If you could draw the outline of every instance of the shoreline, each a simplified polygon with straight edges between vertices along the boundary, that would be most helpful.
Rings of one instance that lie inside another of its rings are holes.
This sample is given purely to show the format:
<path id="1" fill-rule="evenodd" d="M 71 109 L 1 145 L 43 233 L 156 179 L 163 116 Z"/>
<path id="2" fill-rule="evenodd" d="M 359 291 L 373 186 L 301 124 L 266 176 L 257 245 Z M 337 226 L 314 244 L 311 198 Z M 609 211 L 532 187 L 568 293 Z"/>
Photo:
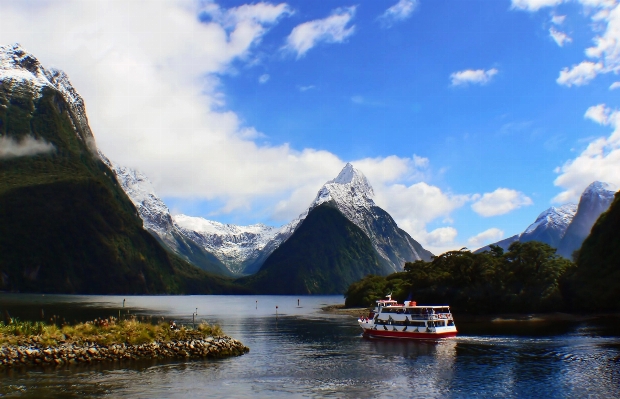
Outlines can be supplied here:
<path id="1" fill-rule="evenodd" d="M 92 343 L 62 343 L 55 345 L 41 345 L 35 341 L 13 345 L 9 344 L 0 346 L 0 369 L 23 367 L 59 367 L 67 365 L 88 364 L 103 362 L 114 362 L 126 360 L 223 358 L 243 355 L 251 350 L 237 340 L 227 336 L 206 337 L 164 341 L 156 341 L 148 343 L 138 344 L 118 343 L 107 345 Z"/>
<path id="2" fill-rule="evenodd" d="M 584 321 L 604 317 L 613 317 L 620 318 L 620 313 L 571 314 L 573 313 L 554 312 L 550 313 L 525 313 L 521 314 L 517 313 L 481 314 L 468 314 L 464 313 L 458 314 L 453 314 L 456 321 L 467 323 L 484 322 L 503 323 L 540 322 L 563 321 Z M 324 312 L 334 314 L 348 315 L 356 317 L 367 314 L 373 309 L 372 307 L 352 308 L 345 308 L 342 303 L 337 305 L 331 305 L 320 308 Z"/>

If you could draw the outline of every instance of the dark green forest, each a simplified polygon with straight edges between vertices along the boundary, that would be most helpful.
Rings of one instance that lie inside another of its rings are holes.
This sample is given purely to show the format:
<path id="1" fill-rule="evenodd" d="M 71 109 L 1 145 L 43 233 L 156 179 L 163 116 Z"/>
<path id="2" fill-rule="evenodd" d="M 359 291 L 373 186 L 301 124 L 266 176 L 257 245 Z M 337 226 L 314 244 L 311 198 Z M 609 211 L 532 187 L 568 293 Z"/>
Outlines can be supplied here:
<path id="1" fill-rule="evenodd" d="M 387 273 L 369 239 L 361 229 L 352 223 L 337 209 L 327 204 L 322 204 L 311 211 L 295 233 L 270 256 L 257 274 L 236 281 L 253 292 L 264 294 L 341 294 L 353 282 L 371 273 Z"/>
<path id="2" fill-rule="evenodd" d="M 405 264 L 404 271 L 386 276 L 368 276 L 350 286 L 345 294 L 347 307 L 373 305 L 374 301 L 391 292 L 398 301 L 414 300 L 422 304 L 449 304 L 454 311 L 475 314 L 571 311 L 580 310 L 573 299 L 578 295 L 598 295 L 595 285 L 587 289 L 582 282 L 585 276 L 590 276 L 590 280 L 616 287 L 616 291 L 606 290 L 608 294 L 618 291 L 618 280 L 608 281 L 597 277 L 591 273 L 592 266 L 582 262 L 590 244 L 585 244 L 578 261 L 580 266 L 556 254 L 556 250 L 548 245 L 537 241 L 513 243 L 505 253 L 499 246 L 492 246 L 490 251 L 476 254 L 465 249 L 447 252 L 429 261 L 418 261 Z M 619 309 L 617 300 L 609 309 Z"/>

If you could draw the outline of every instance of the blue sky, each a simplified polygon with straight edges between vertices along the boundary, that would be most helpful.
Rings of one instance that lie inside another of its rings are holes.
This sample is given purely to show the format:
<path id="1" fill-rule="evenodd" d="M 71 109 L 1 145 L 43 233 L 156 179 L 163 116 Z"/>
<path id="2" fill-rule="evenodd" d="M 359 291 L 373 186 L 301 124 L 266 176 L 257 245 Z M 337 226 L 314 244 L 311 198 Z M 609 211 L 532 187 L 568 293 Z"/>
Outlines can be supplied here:
<path id="1" fill-rule="evenodd" d="M 334 177 L 348 161 L 367 175 L 376 192 L 376 202 L 393 215 L 399 225 L 434 253 L 465 246 L 473 249 L 524 230 L 540 212 L 552 205 L 578 201 L 579 193 L 595 179 L 620 185 L 620 139 L 617 135 L 620 55 L 620 7 L 616 0 L 405 0 L 348 2 L 332 0 L 275 2 L 209 1 L 120 2 L 106 1 L 63 1 L 3 2 L 0 8 L 7 22 L 0 27 L 0 41 L 5 44 L 19 42 L 45 65 L 65 70 L 86 102 L 89 119 L 100 149 L 113 160 L 145 172 L 173 211 L 236 224 L 284 224 L 304 210 L 324 182 Z"/>

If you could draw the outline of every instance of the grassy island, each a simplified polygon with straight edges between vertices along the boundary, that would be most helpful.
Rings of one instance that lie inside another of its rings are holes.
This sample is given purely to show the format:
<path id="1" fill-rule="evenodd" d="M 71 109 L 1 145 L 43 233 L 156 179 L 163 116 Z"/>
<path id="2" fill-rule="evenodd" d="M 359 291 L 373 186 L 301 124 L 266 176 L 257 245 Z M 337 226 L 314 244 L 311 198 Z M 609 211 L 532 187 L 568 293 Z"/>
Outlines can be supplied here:
<path id="1" fill-rule="evenodd" d="M 174 329 L 167 323 L 154 324 L 136 319 L 120 320 L 111 317 L 73 325 L 61 325 L 13 320 L 8 323 L 0 323 L 0 367 L 37 366 L 59 366 L 71 364 L 138 359 L 191 358 L 217 358 L 242 355 L 250 350 L 240 342 L 224 335 L 219 327 L 201 323 L 195 329 L 182 326 Z"/>

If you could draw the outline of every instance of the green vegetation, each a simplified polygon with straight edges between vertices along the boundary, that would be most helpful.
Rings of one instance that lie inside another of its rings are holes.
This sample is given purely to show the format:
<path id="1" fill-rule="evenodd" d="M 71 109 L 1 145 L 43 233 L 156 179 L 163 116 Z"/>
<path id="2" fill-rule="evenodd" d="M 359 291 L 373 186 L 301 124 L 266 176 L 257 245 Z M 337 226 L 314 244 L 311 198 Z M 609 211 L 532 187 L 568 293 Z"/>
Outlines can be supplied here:
<path id="1" fill-rule="evenodd" d="M 419 261 L 405 264 L 404 272 L 392 274 L 386 277 L 369 276 L 349 287 L 345 294 L 347 306 L 369 306 L 389 292 L 393 292 L 393 297 L 399 301 L 414 300 L 423 304 L 449 304 L 454 311 L 474 313 L 521 312 L 543 312 L 564 310 L 567 306 L 561 291 L 568 273 L 575 267 L 570 261 L 556 255 L 555 249 L 546 244 L 534 241 L 524 243 L 514 242 L 505 254 L 499 246 L 492 246 L 490 251 L 478 254 L 465 250 L 448 252 L 436 257 L 431 262 Z"/>
<path id="2" fill-rule="evenodd" d="M 386 272 L 369 239 L 362 230 L 352 223 L 334 207 L 324 204 L 313 209 L 291 237 L 272 253 L 256 275 L 236 280 L 256 293 L 275 294 L 338 294 L 344 292 L 351 283 L 371 273 L 382 274 Z"/>
<path id="3" fill-rule="evenodd" d="M 73 343 L 77 344 L 92 343 L 102 345 L 106 345 L 123 343 L 132 345 L 175 340 L 185 340 L 195 338 L 203 338 L 207 336 L 219 336 L 224 335 L 219 325 L 212 326 L 203 322 L 193 329 L 183 326 L 173 331 L 167 323 L 163 322 L 156 324 L 140 321 L 134 318 L 120 321 L 112 317 L 108 319 L 100 319 L 74 325 L 65 325 L 47 324 L 43 322 L 31 322 L 14 320 L 7 324 L 0 322 L 0 346 L 7 345 L 16 345 L 33 340 L 39 344 L 47 346 L 55 346 L 61 343 Z"/>
<path id="4" fill-rule="evenodd" d="M 205 273 L 173 254 L 169 253 L 145 230 L 134 206 L 118 184 L 113 174 L 93 151 L 94 140 L 84 117 L 55 90 L 48 87 L 44 88 L 40 97 L 36 98 L 26 90 L 9 90 L 0 85 L 0 136 L 19 141 L 27 137 L 53 144 L 54 149 L 51 153 L 0 159 L 0 267 L 0 290 L 28 292 L 61 293 L 136 293 L 242 293 L 231 280 Z"/>
<path id="5" fill-rule="evenodd" d="M 576 254 L 577 267 L 571 277 L 568 291 L 568 298 L 572 308 L 582 311 L 620 311 L 620 233 L 620 193 L 616 193 L 615 198 L 609 209 L 600 216 L 580 249 Z"/>

